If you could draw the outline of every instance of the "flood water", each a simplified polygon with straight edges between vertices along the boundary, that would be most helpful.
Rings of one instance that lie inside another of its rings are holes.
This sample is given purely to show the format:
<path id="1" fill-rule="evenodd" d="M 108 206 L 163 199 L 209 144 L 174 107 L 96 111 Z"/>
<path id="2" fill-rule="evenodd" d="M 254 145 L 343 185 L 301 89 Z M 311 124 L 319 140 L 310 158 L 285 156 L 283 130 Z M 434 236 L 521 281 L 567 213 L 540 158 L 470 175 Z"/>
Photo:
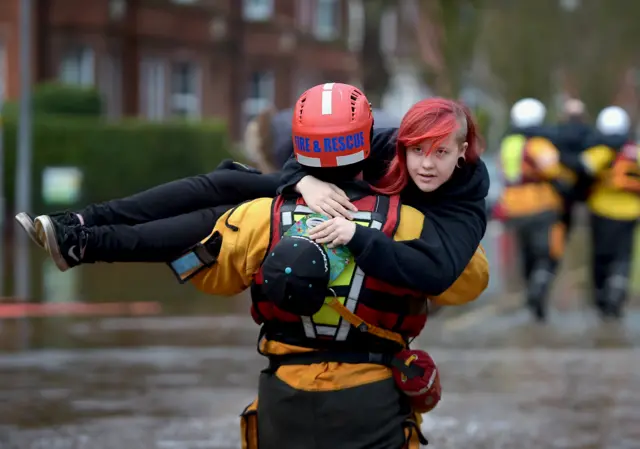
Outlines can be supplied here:
<path id="1" fill-rule="evenodd" d="M 0 448 L 113 449 L 223 449 L 240 448 L 238 414 L 254 397 L 258 373 L 266 363 L 255 351 L 257 328 L 248 316 L 249 297 L 217 298 L 201 294 L 189 285 L 179 285 L 165 266 L 145 264 L 105 264 L 84 266 L 60 274 L 39 249 L 32 247 L 33 295 L 39 302 L 158 302 L 161 313 L 147 316 L 95 316 L 0 320 Z M 484 241 L 492 269 L 490 289 L 474 304 L 460 310 L 448 309 L 430 320 L 417 345 L 430 351 L 440 368 L 444 393 L 442 403 L 424 418 L 422 426 L 432 448 L 520 448 L 630 449 L 640 447 L 640 304 L 635 296 L 622 323 L 603 323 L 590 308 L 587 293 L 588 271 L 584 263 L 589 248 L 579 241 L 573 245 L 553 292 L 551 317 L 547 325 L 534 324 L 523 309 L 514 259 L 505 256 L 514 248 L 498 226 L 491 226 Z"/>

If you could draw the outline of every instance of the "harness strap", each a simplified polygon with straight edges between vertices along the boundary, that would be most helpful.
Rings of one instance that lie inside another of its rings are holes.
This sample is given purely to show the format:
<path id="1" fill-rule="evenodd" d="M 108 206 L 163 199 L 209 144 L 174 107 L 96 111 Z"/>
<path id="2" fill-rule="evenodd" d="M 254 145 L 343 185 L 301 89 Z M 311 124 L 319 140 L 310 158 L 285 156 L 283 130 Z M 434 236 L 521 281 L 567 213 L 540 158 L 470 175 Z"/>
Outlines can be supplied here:
<path id="1" fill-rule="evenodd" d="M 392 341 L 404 348 L 407 344 L 404 338 L 398 333 L 383 329 L 368 323 L 354 313 L 350 311 L 334 297 L 328 300 L 327 304 L 341 316 L 345 320 L 360 331 L 369 333 L 377 337 Z"/>

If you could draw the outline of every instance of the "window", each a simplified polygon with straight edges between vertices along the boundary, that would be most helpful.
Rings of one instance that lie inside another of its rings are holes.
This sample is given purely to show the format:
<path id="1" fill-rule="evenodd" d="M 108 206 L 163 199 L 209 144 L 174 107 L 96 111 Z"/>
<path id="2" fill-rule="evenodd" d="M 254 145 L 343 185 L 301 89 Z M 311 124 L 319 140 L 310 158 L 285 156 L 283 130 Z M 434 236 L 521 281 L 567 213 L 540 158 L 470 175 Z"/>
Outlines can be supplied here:
<path id="1" fill-rule="evenodd" d="M 247 94 L 243 107 L 245 123 L 269 107 L 273 105 L 275 96 L 275 81 L 273 72 L 267 71 L 258 71 L 251 74 L 248 85 Z"/>
<path id="2" fill-rule="evenodd" d="M 196 118 L 200 116 L 200 96 L 201 90 L 199 84 L 200 77 L 198 68 L 196 63 L 189 61 L 175 62 L 171 66 L 171 84 L 170 115 L 187 118 Z"/>
<path id="3" fill-rule="evenodd" d="M 313 21 L 313 5 L 312 0 L 296 0 L 296 16 L 297 24 L 300 30 L 307 31 L 312 29 Z"/>
<path id="4" fill-rule="evenodd" d="M 246 20 L 259 21 L 267 20 L 272 17 L 274 10 L 274 0 L 244 0 L 243 5 L 243 15 Z"/>
<path id="5" fill-rule="evenodd" d="M 122 110 L 122 66 L 119 54 L 111 53 L 107 53 L 101 58 L 100 69 L 100 75 L 98 79 L 101 93 L 105 103 L 107 116 L 111 118 L 117 118 L 121 116 Z"/>
<path id="6" fill-rule="evenodd" d="M 109 15 L 112 20 L 120 20 L 124 17 L 126 13 L 126 9 L 127 5 L 125 0 L 110 0 L 109 5 Z"/>
<path id="7" fill-rule="evenodd" d="M 315 34 L 318 39 L 323 40 L 333 40 L 339 37 L 339 14 L 340 2 L 337 0 L 317 0 L 317 7 L 315 21 Z"/>
<path id="8" fill-rule="evenodd" d="M 140 94 L 141 111 L 143 116 L 150 120 L 162 120 L 165 116 L 165 94 L 166 90 L 165 73 L 165 62 L 158 58 L 144 58 L 141 64 L 140 81 L 140 86 L 139 90 Z"/>
<path id="9" fill-rule="evenodd" d="M 383 13 L 380 22 L 380 44 L 382 52 L 387 55 L 394 53 L 398 47 L 398 10 L 394 7 L 388 7 Z"/>
<path id="10" fill-rule="evenodd" d="M 75 85 L 88 86 L 94 85 L 94 53 L 92 49 L 85 46 L 81 46 L 69 50 L 65 53 L 60 66 L 60 79 L 63 83 Z"/>
<path id="11" fill-rule="evenodd" d="M 361 51 L 364 37 L 365 15 L 363 0 L 350 0 L 348 4 L 348 46 L 351 51 Z"/>

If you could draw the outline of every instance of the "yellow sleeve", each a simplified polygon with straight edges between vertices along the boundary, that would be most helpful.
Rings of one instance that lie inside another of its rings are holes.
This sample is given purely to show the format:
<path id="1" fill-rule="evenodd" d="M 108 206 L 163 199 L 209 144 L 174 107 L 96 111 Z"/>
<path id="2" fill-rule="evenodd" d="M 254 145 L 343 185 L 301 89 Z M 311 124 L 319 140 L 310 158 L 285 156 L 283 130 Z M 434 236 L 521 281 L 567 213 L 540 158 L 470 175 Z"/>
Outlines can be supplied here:
<path id="1" fill-rule="evenodd" d="M 237 294 L 249 287 L 253 277 L 258 270 L 267 252 L 270 239 L 272 198 L 262 198 L 243 204 L 229 211 L 218 219 L 212 233 L 219 232 L 222 237 L 222 243 L 217 262 L 213 266 L 202 271 L 192 278 L 191 282 L 200 290 L 209 294 L 229 296 Z"/>
<path id="2" fill-rule="evenodd" d="M 489 264 L 482 246 L 479 246 L 471 260 L 468 264 L 463 272 L 453 284 L 445 292 L 438 296 L 428 298 L 439 305 L 461 305 L 472 301 L 478 298 L 481 293 L 487 288 L 489 280 Z M 417 210 L 409 206 L 401 205 L 400 223 L 394 236 L 394 240 L 399 241 L 419 239 L 423 228 L 425 218 L 423 214 Z"/>
<path id="3" fill-rule="evenodd" d="M 586 149 L 581 155 L 582 162 L 589 174 L 596 177 L 609 167 L 615 158 L 616 154 L 612 149 L 604 145 L 599 145 Z"/>
<path id="4" fill-rule="evenodd" d="M 468 265 L 452 286 L 439 296 L 429 298 L 438 305 L 462 305 L 477 299 L 483 291 L 487 288 L 489 280 L 489 264 L 482 246 L 480 245 Z"/>
<path id="5" fill-rule="evenodd" d="M 530 156 L 535 162 L 540 173 L 546 180 L 560 180 L 571 183 L 575 182 L 577 176 L 573 172 L 561 164 L 559 151 L 551 141 L 545 138 L 537 137 L 532 137 L 527 143 L 527 151 Z"/>

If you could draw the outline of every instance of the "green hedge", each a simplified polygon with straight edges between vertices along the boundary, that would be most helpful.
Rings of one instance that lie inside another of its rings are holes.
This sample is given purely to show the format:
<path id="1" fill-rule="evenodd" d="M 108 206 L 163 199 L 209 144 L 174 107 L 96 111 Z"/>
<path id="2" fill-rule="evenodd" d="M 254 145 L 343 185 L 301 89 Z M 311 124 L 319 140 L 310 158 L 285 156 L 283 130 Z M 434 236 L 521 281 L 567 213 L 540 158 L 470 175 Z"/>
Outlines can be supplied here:
<path id="1" fill-rule="evenodd" d="M 76 166 L 84 172 L 80 205 L 125 196 L 167 181 L 213 170 L 222 159 L 230 158 L 226 127 L 220 122 L 174 122 L 158 124 L 134 120 L 107 122 L 99 119 L 41 116 L 34 117 L 33 130 L 33 211 L 40 213 L 50 212 L 60 206 L 47 207 L 42 203 L 41 186 L 43 168 L 50 166 Z M 16 118 L 6 117 L 4 124 L 5 171 L 5 189 L 9 208 L 13 211 L 14 187 L 14 175 L 17 141 Z"/>
<path id="2" fill-rule="evenodd" d="M 32 100 L 32 111 L 37 114 L 49 114 L 66 115 L 90 117 L 98 117 L 101 115 L 103 108 L 101 96 L 97 89 L 90 87 L 82 87 L 57 83 L 44 83 L 34 86 Z M 18 106 L 16 102 L 6 102 L 3 108 L 6 115 L 16 115 L 18 111 Z"/>

